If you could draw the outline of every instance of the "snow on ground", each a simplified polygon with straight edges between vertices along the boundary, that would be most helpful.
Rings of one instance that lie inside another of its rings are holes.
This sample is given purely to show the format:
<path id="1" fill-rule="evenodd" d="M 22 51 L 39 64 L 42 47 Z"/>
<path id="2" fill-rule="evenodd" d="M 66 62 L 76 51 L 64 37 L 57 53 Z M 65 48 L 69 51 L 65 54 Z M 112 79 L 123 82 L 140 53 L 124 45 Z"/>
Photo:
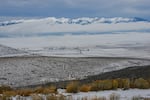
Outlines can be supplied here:
<path id="1" fill-rule="evenodd" d="M 118 100 L 132 100 L 133 97 L 146 98 L 150 98 L 150 89 L 137 89 L 121 90 L 122 89 L 114 90 L 109 90 L 94 92 L 88 92 L 84 93 L 86 92 L 72 93 L 65 93 L 65 90 L 64 89 L 60 89 L 58 90 L 59 94 L 64 94 L 62 95 L 66 96 L 67 100 L 83 100 L 83 98 L 88 98 L 85 100 L 91 100 L 96 97 L 98 98 L 99 97 L 106 97 L 107 100 L 109 100 L 110 95 L 113 94 L 120 97 L 120 99 Z M 25 97 L 22 99 L 32 100 L 32 98 L 30 97 Z M 17 100 L 17 96 L 12 98 L 14 99 L 12 100 Z M 43 98 L 45 98 L 45 96 L 46 95 L 42 95 Z M 139 99 L 142 100 L 144 99 Z M 47 99 L 43 99 L 45 100 Z"/>
<path id="2" fill-rule="evenodd" d="M 53 36 L 33 37 L 26 37 L 6 38 L 0 38 L 0 44 L 1 44 L 18 49 L 26 51 L 31 53 L 38 54 L 46 56 L 56 56 L 75 57 L 82 57 L 95 56 L 118 57 L 131 57 L 146 58 L 150 58 L 150 51 L 149 53 L 150 47 L 150 33 L 136 32 L 120 32 L 122 33 L 111 34 L 107 34 L 89 35 L 71 35 L 57 36 Z"/>
<path id="3" fill-rule="evenodd" d="M 68 96 L 72 96 L 73 98 L 73 100 L 81 100 L 79 99 L 83 100 L 81 98 L 85 97 L 89 98 L 100 97 L 106 97 L 108 99 L 111 94 L 114 93 L 115 93 L 115 94 L 120 96 L 120 100 L 132 100 L 132 97 L 136 96 L 137 97 L 143 97 L 150 98 L 150 89 L 144 89 L 146 90 L 140 89 L 136 89 L 122 90 L 121 89 L 115 90 L 97 91 L 99 92 L 90 92 L 86 93 L 82 92 L 74 94 L 70 93 L 65 93 L 65 90 L 61 90 L 61 89 L 58 91 L 64 95 Z"/>
<path id="4" fill-rule="evenodd" d="M 88 98 L 85 100 L 93 100 L 93 98 L 98 97 L 96 98 L 101 97 L 106 97 L 106 100 L 109 100 L 110 95 L 113 94 L 116 96 L 118 96 L 121 98 L 118 100 L 132 100 L 133 97 L 136 97 L 141 98 L 137 100 L 144 100 L 144 98 L 148 98 L 149 100 L 150 96 L 150 89 L 137 89 L 121 90 L 122 89 L 114 90 L 109 90 L 94 92 L 87 92 L 71 93 L 65 93 L 65 90 L 63 89 L 58 89 L 58 93 L 64 95 L 66 98 L 66 100 L 83 100 L 84 98 Z M 30 96 L 28 97 L 19 97 L 22 98 L 24 100 L 32 100 L 32 97 Z M 43 98 L 45 98 L 44 100 L 46 100 L 46 99 L 45 96 L 46 95 L 41 95 L 41 94 L 39 95 Z M 13 96 L 13 100 L 18 100 L 17 98 L 18 96 L 14 97 Z"/>

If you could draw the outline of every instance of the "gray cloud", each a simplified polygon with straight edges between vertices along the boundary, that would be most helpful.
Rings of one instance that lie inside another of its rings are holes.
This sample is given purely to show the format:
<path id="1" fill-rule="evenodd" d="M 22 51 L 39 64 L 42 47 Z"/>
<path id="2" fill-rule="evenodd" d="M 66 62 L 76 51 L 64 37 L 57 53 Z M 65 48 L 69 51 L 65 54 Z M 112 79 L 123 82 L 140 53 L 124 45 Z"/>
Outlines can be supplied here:
<path id="1" fill-rule="evenodd" d="M 19 15 L 36 16 L 40 15 L 47 16 L 66 16 L 70 17 L 77 16 L 100 16 L 108 17 L 117 16 L 130 17 L 136 16 L 140 17 L 149 18 L 150 16 L 150 12 L 149 14 L 150 8 L 150 0 L 0 0 L 0 15 L 11 15 L 11 13 L 13 17 L 15 15 Z"/>

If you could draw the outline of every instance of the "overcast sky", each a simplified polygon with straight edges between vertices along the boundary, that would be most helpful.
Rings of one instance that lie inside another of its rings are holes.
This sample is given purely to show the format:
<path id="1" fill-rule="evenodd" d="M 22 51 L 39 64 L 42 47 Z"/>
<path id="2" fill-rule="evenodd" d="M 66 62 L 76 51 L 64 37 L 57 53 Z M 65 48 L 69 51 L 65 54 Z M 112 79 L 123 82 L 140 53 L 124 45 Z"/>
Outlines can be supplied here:
<path id="1" fill-rule="evenodd" d="M 29 17 L 37 16 L 41 16 L 46 17 L 48 16 L 59 17 L 102 17 L 140 17 L 148 19 L 150 19 L 150 0 L 0 0 L 0 16 L 31 16 Z"/>

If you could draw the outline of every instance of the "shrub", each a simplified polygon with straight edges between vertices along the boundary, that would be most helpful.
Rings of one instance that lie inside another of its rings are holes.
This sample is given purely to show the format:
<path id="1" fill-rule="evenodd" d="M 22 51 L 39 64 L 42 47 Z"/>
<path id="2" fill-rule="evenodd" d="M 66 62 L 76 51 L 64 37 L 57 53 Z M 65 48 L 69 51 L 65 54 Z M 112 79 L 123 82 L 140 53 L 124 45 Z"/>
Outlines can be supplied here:
<path id="1" fill-rule="evenodd" d="M 41 94 L 39 93 L 43 93 L 44 89 L 43 87 L 37 87 L 34 89 L 34 93 Z"/>
<path id="2" fill-rule="evenodd" d="M 47 94 L 51 93 L 51 90 L 47 88 L 43 88 L 43 92 L 42 90 L 41 94 Z"/>
<path id="3" fill-rule="evenodd" d="M 16 96 L 17 95 L 16 91 L 6 91 L 2 93 L 4 94 L 2 95 L 9 96 Z"/>
<path id="4" fill-rule="evenodd" d="M 77 93 L 78 91 L 78 86 L 79 88 L 78 84 L 79 86 L 78 82 L 72 82 L 68 84 L 66 88 L 66 92 L 71 93 Z"/>
<path id="5" fill-rule="evenodd" d="M 123 83 L 122 79 L 119 78 L 115 80 L 119 81 L 118 82 L 118 88 L 123 88 Z"/>
<path id="6" fill-rule="evenodd" d="M 96 81 L 91 84 L 90 91 L 99 91 L 99 83 L 100 82 Z"/>
<path id="7" fill-rule="evenodd" d="M 129 89 L 130 87 L 130 80 L 128 79 L 124 79 L 122 80 L 123 82 L 123 88 L 125 89 Z"/>
<path id="8" fill-rule="evenodd" d="M 112 80 L 112 87 L 113 89 L 117 89 L 118 87 L 118 81 L 116 80 Z"/>
<path id="9" fill-rule="evenodd" d="M 138 78 L 140 79 L 136 79 L 134 83 L 135 87 L 137 88 L 144 89 L 148 89 L 149 88 L 149 84 L 148 81 L 147 81 L 142 78 Z"/>
<path id="10" fill-rule="evenodd" d="M 79 90 L 82 92 L 86 92 L 90 91 L 90 86 L 88 85 L 82 85 Z"/>
<path id="11" fill-rule="evenodd" d="M 150 79 L 147 80 L 149 84 L 150 86 Z"/>
<path id="12" fill-rule="evenodd" d="M 48 87 L 50 93 L 57 93 L 57 88 L 55 86 L 52 86 Z"/>
<path id="13" fill-rule="evenodd" d="M 133 78 L 130 82 L 130 88 L 135 88 L 134 82 Z"/>
<path id="14" fill-rule="evenodd" d="M 89 90 L 94 91 L 105 90 L 109 90 L 113 88 L 113 85 L 112 80 L 98 80 L 100 81 L 96 81 L 91 84 L 91 89 Z"/>
<path id="15" fill-rule="evenodd" d="M 112 89 L 113 86 L 112 81 L 113 80 L 104 80 L 100 82 L 99 85 L 99 89 L 102 90 L 108 90 Z"/>
<path id="16" fill-rule="evenodd" d="M 31 89 L 21 89 L 23 90 L 18 90 L 16 91 L 17 95 L 24 96 L 29 96 L 35 92 Z"/>
<path id="17" fill-rule="evenodd" d="M 57 93 L 57 88 L 55 86 L 51 86 L 49 87 L 38 87 L 34 89 L 34 93 L 43 94 L 56 93 Z"/>

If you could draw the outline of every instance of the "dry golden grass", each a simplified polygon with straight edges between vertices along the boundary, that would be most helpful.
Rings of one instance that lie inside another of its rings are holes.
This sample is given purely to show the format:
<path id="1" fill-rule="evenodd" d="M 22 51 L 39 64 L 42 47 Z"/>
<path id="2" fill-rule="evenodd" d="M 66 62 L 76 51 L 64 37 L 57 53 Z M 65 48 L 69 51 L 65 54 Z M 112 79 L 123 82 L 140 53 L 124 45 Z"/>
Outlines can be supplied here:
<path id="1" fill-rule="evenodd" d="M 1 94 L 5 91 L 9 91 L 13 90 L 10 86 L 2 85 L 0 87 L 0 94 Z"/>
<path id="2" fill-rule="evenodd" d="M 91 83 L 90 87 L 90 91 L 99 91 L 100 90 L 99 87 L 99 83 L 100 82 L 96 81 L 92 83 Z"/>
<path id="3" fill-rule="evenodd" d="M 127 79 L 119 79 L 103 80 L 98 80 L 88 84 L 84 84 L 81 86 L 79 86 L 79 82 L 73 82 L 69 83 L 66 87 L 66 92 L 71 93 L 76 93 L 80 91 L 83 92 L 95 91 L 106 90 L 110 90 L 120 88 L 126 89 L 131 88 L 135 88 L 146 89 L 150 88 L 150 80 L 146 80 L 141 78 L 138 79 L 129 81 L 131 80 Z M 39 87 L 31 89 L 20 89 L 16 90 L 11 88 L 11 87 L 2 85 L 4 86 L 0 86 L 0 94 L 3 94 L 3 96 L 0 96 L 0 100 L 4 100 L 9 98 L 10 97 L 18 95 L 21 96 L 29 96 L 35 94 L 41 94 L 48 95 L 47 99 L 48 98 L 53 98 L 54 100 L 55 96 L 56 96 L 57 99 L 62 98 L 59 100 L 64 100 L 65 97 L 63 96 L 54 95 L 55 94 L 57 94 L 57 88 L 55 86 L 43 87 Z M 112 100 L 116 100 L 117 96 L 115 95 L 111 95 L 110 98 Z M 149 100 L 149 98 L 147 98 L 144 100 Z M 101 97 L 99 100 L 103 100 Z M 84 99 L 86 100 L 86 98 L 81 98 Z M 134 98 L 135 100 L 137 99 L 135 98 Z M 50 94 L 54 94 L 52 95 Z M 96 99 L 98 100 L 98 98 Z"/>
<path id="4" fill-rule="evenodd" d="M 119 85 L 117 80 L 113 79 L 115 80 L 112 80 L 112 89 L 117 89 Z"/>
<path id="5" fill-rule="evenodd" d="M 66 92 L 71 93 L 77 93 L 79 90 L 79 86 L 78 82 L 72 82 L 68 84 L 66 88 Z"/>
<path id="6" fill-rule="evenodd" d="M 17 95 L 24 96 L 29 96 L 34 93 L 33 89 L 20 89 L 22 90 L 18 90 L 16 91 Z"/>
<path id="7" fill-rule="evenodd" d="M 91 86 L 91 89 L 89 90 L 94 91 L 105 90 L 109 90 L 113 89 L 113 85 L 112 80 L 101 80 L 93 82 L 90 86 Z"/>
<path id="8" fill-rule="evenodd" d="M 57 93 L 57 88 L 54 86 L 50 86 L 48 87 L 36 87 L 38 88 L 34 89 L 34 93 L 44 94 Z"/>
<path id="9" fill-rule="evenodd" d="M 34 89 L 34 93 L 41 94 L 39 93 L 43 93 L 44 89 L 43 87 L 37 87 Z"/>
<path id="10" fill-rule="evenodd" d="M 50 93 L 57 93 L 57 88 L 54 86 L 50 86 L 49 88 L 48 86 L 49 92 Z"/>
<path id="11" fill-rule="evenodd" d="M 146 89 L 150 88 L 150 85 L 148 81 L 142 78 L 138 78 L 140 79 L 136 79 L 134 83 L 135 87 L 138 88 L 142 89 Z"/>
<path id="12" fill-rule="evenodd" d="M 17 95 L 16 91 L 6 91 L 2 93 L 4 94 L 2 95 L 11 96 L 16 96 Z"/>
<path id="13" fill-rule="evenodd" d="M 100 85 L 100 90 L 111 90 L 113 87 L 112 80 L 104 80 L 101 82 L 100 83 L 101 87 Z"/>
<path id="14" fill-rule="evenodd" d="M 123 85 L 124 90 L 125 89 L 129 89 L 130 87 L 130 80 L 128 79 L 122 79 Z"/>
<path id="15" fill-rule="evenodd" d="M 83 85 L 78 89 L 82 92 L 89 92 L 91 88 L 91 86 L 87 85 Z"/>

